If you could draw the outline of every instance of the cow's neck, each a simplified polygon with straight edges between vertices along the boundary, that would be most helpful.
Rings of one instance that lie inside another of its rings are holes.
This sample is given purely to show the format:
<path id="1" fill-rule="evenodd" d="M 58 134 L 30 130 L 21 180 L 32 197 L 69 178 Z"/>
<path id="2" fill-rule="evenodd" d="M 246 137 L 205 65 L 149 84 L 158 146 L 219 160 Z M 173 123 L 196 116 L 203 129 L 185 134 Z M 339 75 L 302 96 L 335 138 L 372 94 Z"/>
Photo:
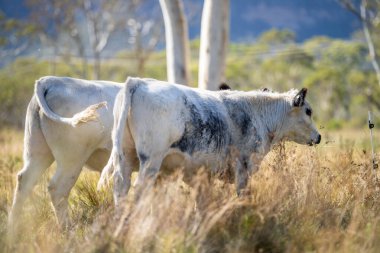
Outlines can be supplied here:
<path id="1" fill-rule="evenodd" d="M 266 150 L 269 151 L 270 147 L 280 142 L 283 138 L 283 124 L 286 119 L 290 106 L 288 101 L 283 97 L 279 96 L 277 99 L 272 97 L 268 99 L 263 98 L 263 106 L 264 114 L 263 123 L 265 127 L 266 135 L 268 143 Z"/>

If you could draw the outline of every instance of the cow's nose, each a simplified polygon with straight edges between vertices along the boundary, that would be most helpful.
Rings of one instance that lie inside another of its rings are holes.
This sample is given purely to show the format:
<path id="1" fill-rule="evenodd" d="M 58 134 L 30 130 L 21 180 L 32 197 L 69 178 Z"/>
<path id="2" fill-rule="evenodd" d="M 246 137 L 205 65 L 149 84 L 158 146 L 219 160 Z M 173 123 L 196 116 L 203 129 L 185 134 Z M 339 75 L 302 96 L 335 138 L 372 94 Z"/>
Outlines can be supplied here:
<path id="1" fill-rule="evenodd" d="M 315 143 L 318 144 L 321 142 L 321 135 L 319 134 Z"/>

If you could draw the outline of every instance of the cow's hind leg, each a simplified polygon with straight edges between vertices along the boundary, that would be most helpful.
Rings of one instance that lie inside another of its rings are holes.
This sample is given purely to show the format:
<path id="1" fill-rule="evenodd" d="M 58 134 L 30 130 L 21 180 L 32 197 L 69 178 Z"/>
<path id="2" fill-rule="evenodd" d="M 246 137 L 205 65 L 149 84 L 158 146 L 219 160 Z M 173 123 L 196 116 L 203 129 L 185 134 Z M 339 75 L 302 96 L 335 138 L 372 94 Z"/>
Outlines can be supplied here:
<path id="1" fill-rule="evenodd" d="M 15 229 L 18 225 L 20 219 L 22 208 L 26 199 L 31 192 L 38 181 L 41 177 L 44 171 L 50 166 L 53 161 L 51 154 L 46 154 L 46 156 L 40 155 L 28 155 L 27 158 L 24 158 L 24 162 L 25 164 L 23 168 L 17 175 L 17 184 L 15 192 L 12 206 L 11 211 L 9 215 L 9 221 L 8 223 L 10 228 L 14 227 Z"/>
<path id="2" fill-rule="evenodd" d="M 50 182 L 48 188 L 51 198 L 52 202 L 55 212 L 57 220 L 61 227 L 64 229 L 68 228 L 69 223 L 68 208 L 68 198 L 71 190 L 73 186 L 74 186 L 87 159 L 66 159 L 64 162 L 57 161 L 57 169 Z"/>
<path id="3" fill-rule="evenodd" d="M 136 183 L 136 189 L 137 187 L 136 195 L 137 199 L 139 198 L 143 190 L 148 190 L 152 188 L 157 178 L 162 162 L 164 157 L 164 153 L 158 152 L 154 154 L 145 153 L 143 152 L 139 152 L 140 167 L 138 177 Z"/>
<path id="4" fill-rule="evenodd" d="M 28 108 L 26 124 L 25 128 L 24 145 L 23 158 L 24 166 L 17 176 L 17 185 L 14 194 L 12 207 L 9 215 L 8 222 L 9 229 L 13 234 L 16 230 L 17 224 L 20 220 L 20 216 L 24 202 L 42 175 L 54 160 L 52 153 L 46 142 L 45 138 L 40 128 L 38 111 L 34 105 L 34 101 L 32 100 Z"/>
<path id="5" fill-rule="evenodd" d="M 135 154 L 135 152 L 127 152 L 129 153 L 125 154 L 125 158 L 120 158 L 124 160 L 119 161 L 120 164 L 121 162 L 121 166 L 115 170 L 114 179 L 114 201 L 116 206 L 120 204 L 122 200 L 126 197 L 130 188 L 131 182 L 131 176 L 133 169 L 137 162 L 136 163 L 137 158 Z"/>

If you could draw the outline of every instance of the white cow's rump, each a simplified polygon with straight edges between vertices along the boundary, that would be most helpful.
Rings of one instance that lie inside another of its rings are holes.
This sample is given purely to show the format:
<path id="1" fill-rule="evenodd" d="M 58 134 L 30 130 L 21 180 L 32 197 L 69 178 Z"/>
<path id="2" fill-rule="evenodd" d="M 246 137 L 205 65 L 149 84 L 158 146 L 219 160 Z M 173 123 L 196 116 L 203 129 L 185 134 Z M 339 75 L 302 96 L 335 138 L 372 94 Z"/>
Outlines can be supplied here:
<path id="1" fill-rule="evenodd" d="M 49 184 L 49 190 L 59 223 L 66 222 L 67 212 L 67 199 L 70 191 L 77 179 L 84 165 L 92 169 L 100 171 L 105 165 L 109 157 L 111 146 L 111 132 L 113 121 L 112 111 L 116 95 L 123 85 L 119 83 L 100 81 L 89 81 L 71 78 L 55 77 L 44 77 L 36 81 L 35 88 L 35 93 L 28 106 L 25 125 L 24 152 L 23 156 L 24 166 L 18 174 L 17 183 L 11 212 L 9 216 L 9 223 L 12 227 L 21 212 L 24 201 L 44 172 L 55 160 L 57 164 L 57 169 Z M 96 117 L 98 120 L 74 127 L 79 123 L 91 120 Z"/>
<path id="2" fill-rule="evenodd" d="M 284 93 L 276 93 L 264 91 L 243 92 L 239 91 L 222 91 L 216 92 L 191 88 L 150 79 L 128 78 L 126 84 L 116 97 L 114 113 L 114 125 L 112 133 L 113 147 L 110 159 L 101 176 L 99 187 L 108 181 L 110 175 L 114 170 L 114 192 L 116 200 L 125 195 L 130 187 L 130 178 L 133 167 L 139 166 L 137 185 L 142 186 L 149 182 L 154 182 L 160 170 L 171 170 L 177 168 L 184 168 L 185 173 L 190 173 L 202 166 L 209 168 L 213 172 L 218 173 L 230 161 L 236 161 L 234 168 L 238 195 L 245 188 L 249 177 L 253 171 L 257 170 L 263 157 L 267 154 L 273 145 L 284 140 L 294 141 L 301 144 L 319 144 L 321 137 L 312 122 L 310 105 L 305 101 L 306 89 L 299 91 L 294 90 Z M 237 157 L 231 157 L 232 152 Z"/>

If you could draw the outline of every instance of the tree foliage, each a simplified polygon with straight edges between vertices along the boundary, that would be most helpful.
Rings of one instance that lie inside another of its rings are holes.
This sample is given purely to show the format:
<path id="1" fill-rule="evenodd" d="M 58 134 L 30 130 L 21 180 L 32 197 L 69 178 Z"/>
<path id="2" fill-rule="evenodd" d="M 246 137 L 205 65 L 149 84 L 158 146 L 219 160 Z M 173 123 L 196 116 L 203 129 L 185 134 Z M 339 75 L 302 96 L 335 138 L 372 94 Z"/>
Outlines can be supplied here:
<path id="1" fill-rule="evenodd" d="M 356 32 L 350 40 L 342 40 L 319 36 L 300 43 L 295 42 L 296 35 L 293 31 L 273 29 L 261 34 L 254 43 L 230 43 L 226 61 L 226 78 L 229 85 L 236 89 L 251 90 L 265 87 L 280 91 L 304 87 L 310 88 L 309 98 L 314 107 L 316 118 L 322 125 L 339 126 L 344 121 L 352 126 L 364 126 L 368 109 L 376 109 L 375 116 L 380 110 L 380 89 L 368 52 L 368 47 L 363 31 Z M 85 0 L 62 0 L 58 1 L 36 0 L 28 0 L 30 4 L 36 3 L 35 7 L 40 16 L 32 17 L 26 22 L 10 19 L 0 14 L 0 23 L 5 29 L 0 31 L 1 52 L 5 51 L 10 42 L 30 43 L 37 38 L 53 43 L 56 38 L 60 57 L 53 58 L 20 58 L 0 70 L 0 90 L 0 105 L 1 109 L 0 122 L 13 125 L 21 125 L 23 120 L 27 103 L 32 94 L 34 81 L 44 75 L 60 75 L 91 78 L 90 74 L 84 75 L 83 71 L 90 73 L 96 71 L 96 63 L 87 55 L 92 46 L 87 46 L 85 36 L 87 29 L 80 21 L 81 15 L 75 4 L 83 4 Z M 102 59 L 101 78 L 123 82 L 128 75 L 141 76 L 164 79 L 166 70 L 165 51 L 155 51 L 155 46 L 162 35 L 158 21 L 151 15 L 143 15 L 136 9 L 122 22 L 115 25 L 129 34 L 129 40 L 124 41 L 126 49 L 118 53 L 112 59 Z M 190 43 L 193 61 L 190 66 L 192 85 L 197 83 L 198 69 L 197 60 L 200 43 L 199 38 Z M 376 7 L 369 6 L 367 16 L 371 17 L 373 25 L 372 29 L 378 29 L 378 24 L 372 10 Z M 380 52 L 380 36 L 376 33 L 372 33 L 372 39 L 376 50 Z M 70 53 L 76 52 L 80 56 L 82 51 L 83 57 L 65 56 L 65 50 Z M 57 8 L 66 13 L 63 17 L 50 11 Z M 39 1 L 46 1 L 46 6 L 37 9 Z M 138 3 L 143 0 L 129 2 Z"/>
<path id="2" fill-rule="evenodd" d="M 159 30 L 161 23 L 152 12 L 150 16 L 144 15 L 137 8 L 144 4 L 146 0 L 50 0 L 25 0 L 30 11 L 28 22 L 35 27 L 34 35 L 38 37 L 42 48 L 48 49 L 54 71 L 58 58 L 65 58 L 65 62 L 72 68 L 72 71 L 84 78 L 91 78 L 98 79 L 102 78 L 101 73 L 101 62 L 107 48 L 116 38 L 128 37 L 130 39 L 123 39 L 124 48 L 131 48 L 136 51 L 136 61 L 143 73 L 144 63 L 156 46 L 161 37 Z M 92 75 L 89 72 L 89 62 L 93 62 Z M 74 62 L 79 59 L 82 62 L 80 67 Z M 145 44 L 145 40 L 150 41 Z"/>
<path id="3" fill-rule="evenodd" d="M 285 44 L 294 43 L 296 37 L 294 32 L 290 30 L 286 29 L 281 30 L 274 28 L 264 33 L 259 37 L 258 42 L 261 43 L 266 43 L 272 45 L 280 45 Z"/>

